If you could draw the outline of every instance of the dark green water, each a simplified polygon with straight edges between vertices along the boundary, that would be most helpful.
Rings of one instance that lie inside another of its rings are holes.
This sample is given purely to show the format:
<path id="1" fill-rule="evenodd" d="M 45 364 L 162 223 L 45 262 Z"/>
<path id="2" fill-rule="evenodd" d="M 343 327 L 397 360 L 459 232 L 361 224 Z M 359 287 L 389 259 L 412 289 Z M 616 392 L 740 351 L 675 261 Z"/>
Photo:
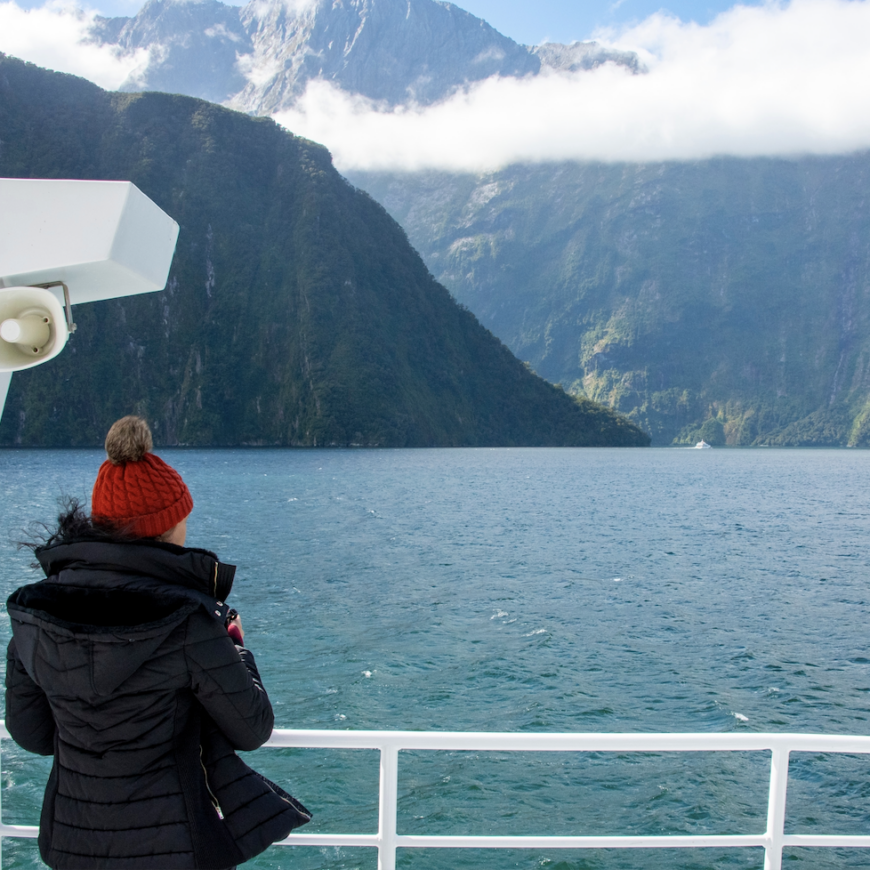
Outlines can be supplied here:
<path id="1" fill-rule="evenodd" d="M 795 731 L 870 734 L 870 654 L 868 650 L 870 453 L 849 451 L 535 450 L 307 451 L 188 451 L 161 452 L 188 480 L 196 504 L 189 526 L 189 544 L 208 547 L 240 567 L 232 602 L 241 612 L 281 727 L 526 731 Z M 768 759 L 765 754 L 647 755 L 522 755 L 402 753 L 399 832 L 444 834 L 747 833 L 764 829 Z M 251 762 L 299 796 L 317 815 L 308 830 L 373 833 L 377 826 L 377 758 L 373 752 L 258 751 Z M 870 833 L 870 759 L 796 756 L 792 760 L 787 823 L 788 832 Z M 400 867 L 424 870 L 762 867 L 760 850 L 733 851 L 400 853 Z M 15 539 L 29 519 L 51 520 L 58 493 L 88 494 L 102 455 L 95 451 L 0 451 L 0 530 Z M 3 741 L 3 819 L 35 825 L 47 767 Z M 301 870 L 375 868 L 372 850 L 273 849 L 248 867 Z M 783 866 L 819 869 L 870 866 L 867 852 L 808 849 L 789 852 Z M 33 577 L 27 557 L 5 542 L 0 553 L 4 594 Z M 38 867 L 33 844 L 5 840 L 4 867 Z"/>

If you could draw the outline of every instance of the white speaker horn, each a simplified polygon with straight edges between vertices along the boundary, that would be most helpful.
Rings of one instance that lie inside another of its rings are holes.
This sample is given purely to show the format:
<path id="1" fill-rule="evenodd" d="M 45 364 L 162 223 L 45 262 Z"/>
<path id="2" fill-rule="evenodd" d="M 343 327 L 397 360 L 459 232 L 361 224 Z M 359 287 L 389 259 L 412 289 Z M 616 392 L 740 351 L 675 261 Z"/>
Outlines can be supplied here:
<path id="1" fill-rule="evenodd" d="M 0 288 L 0 372 L 11 372 L 30 368 L 52 359 L 63 349 L 69 336 L 64 309 L 57 297 L 49 290 L 26 286 Z"/>

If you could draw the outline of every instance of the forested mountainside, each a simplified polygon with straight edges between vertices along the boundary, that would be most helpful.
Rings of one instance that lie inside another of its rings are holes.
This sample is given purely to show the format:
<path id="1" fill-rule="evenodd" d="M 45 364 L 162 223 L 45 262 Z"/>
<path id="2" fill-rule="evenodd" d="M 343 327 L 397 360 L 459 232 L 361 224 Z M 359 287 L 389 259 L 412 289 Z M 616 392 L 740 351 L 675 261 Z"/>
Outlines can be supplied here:
<path id="1" fill-rule="evenodd" d="M 134 18 L 98 19 L 91 33 L 95 41 L 116 46 L 122 54 L 148 48 L 148 64 L 134 73 L 121 89 L 126 91 L 157 90 L 205 98 L 255 114 L 269 114 L 291 107 L 310 81 L 320 78 L 346 91 L 392 105 L 413 101 L 428 105 L 464 86 L 494 76 L 534 76 L 544 69 L 570 70 L 590 69 L 609 60 L 638 70 L 638 58 L 631 52 L 608 51 L 594 43 L 552 44 L 530 47 L 517 44 L 480 19 L 450 3 L 433 0 L 314 0 L 302 4 L 280 0 L 253 0 L 243 7 L 226 5 L 214 0 L 149 0 Z"/>
<path id="2" fill-rule="evenodd" d="M 355 189 L 335 171 L 325 148 L 290 135 L 269 119 L 253 118 L 197 99 L 163 94 L 110 94 L 79 78 L 53 73 L 0 54 L 0 176 L 130 180 L 179 222 L 181 230 L 167 288 L 163 292 L 76 307 L 78 329 L 59 358 L 14 376 L 0 428 L 0 445 L 98 446 L 114 418 L 135 411 L 150 419 L 159 444 L 217 445 L 641 445 L 649 438 L 618 415 L 589 401 L 578 402 L 533 374 L 435 281 L 397 224 L 367 195 Z"/>
<path id="3" fill-rule="evenodd" d="M 799 159 L 729 159 L 650 165 L 569 164 L 514 167 L 487 175 L 351 173 L 352 181 L 370 192 L 402 225 L 435 276 L 517 354 L 548 380 L 616 408 L 652 434 L 654 444 L 691 443 L 702 437 L 712 444 L 827 445 L 870 446 L 870 153 L 849 156 Z"/>
<path id="4" fill-rule="evenodd" d="M 652 433 L 654 444 L 690 443 L 702 437 L 713 444 L 870 445 L 870 300 L 869 154 L 844 157 L 793 159 L 728 159 L 652 165 L 552 164 L 517 166 L 484 175 L 456 173 L 350 173 L 351 180 L 381 202 L 403 227 L 435 276 L 521 359 L 550 381 L 615 408 Z M 316 0 L 304 4 L 254 0 L 240 10 L 212 1 L 150 0 L 135 18 L 99 20 L 93 36 L 126 52 L 148 47 L 151 60 L 125 87 L 151 87 L 216 98 L 259 115 L 291 106 L 310 80 L 318 78 L 385 104 L 437 101 L 463 85 L 492 76 L 530 76 L 544 69 L 576 71 L 610 60 L 642 73 L 635 55 L 604 52 L 593 44 L 519 46 L 453 4 L 426 0 Z"/>

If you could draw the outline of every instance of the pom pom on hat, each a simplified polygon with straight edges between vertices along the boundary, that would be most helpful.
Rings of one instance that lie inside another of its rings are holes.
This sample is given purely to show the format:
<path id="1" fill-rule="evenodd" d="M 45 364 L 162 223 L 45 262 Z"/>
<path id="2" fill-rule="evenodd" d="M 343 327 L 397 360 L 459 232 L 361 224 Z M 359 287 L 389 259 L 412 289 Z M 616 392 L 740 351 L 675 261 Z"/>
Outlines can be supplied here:
<path id="1" fill-rule="evenodd" d="M 119 420 L 110 428 L 105 445 L 108 458 L 101 466 L 93 489 L 92 500 L 92 516 L 95 521 L 114 526 L 140 537 L 159 537 L 191 513 L 194 502 L 186 485 L 177 471 L 151 452 L 153 439 L 146 421 L 137 416 L 128 416 Z"/>
<path id="2" fill-rule="evenodd" d="M 145 454 L 151 451 L 153 447 L 153 441 L 151 432 L 146 421 L 139 417 L 130 415 L 120 419 L 113 424 L 107 435 L 105 443 L 105 449 L 109 459 L 114 465 L 119 465 L 125 462 L 136 462 L 141 460 Z"/>

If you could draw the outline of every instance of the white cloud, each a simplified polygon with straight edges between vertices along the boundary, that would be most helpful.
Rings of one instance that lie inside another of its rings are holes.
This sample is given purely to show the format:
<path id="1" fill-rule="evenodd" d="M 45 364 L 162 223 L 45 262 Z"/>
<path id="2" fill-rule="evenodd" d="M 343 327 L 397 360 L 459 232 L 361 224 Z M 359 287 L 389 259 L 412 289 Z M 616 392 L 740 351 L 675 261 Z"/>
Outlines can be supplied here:
<path id="1" fill-rule="evenodd" d="M 225 24 L 221 23 L 209 28 L 204 31 L 205 36 L 239 43 L 242 41 L 240 36 L 228 30 Z"/>
<path id="2" fill-rule="evenodd" d="M 490 60 L 500 61 L 505 58 L 505 54 L 504 50 L 497 46 L 493 45 L 482 51 L 474 58 L 473 63 L 484 63 Z"/>
<path id="3" fill-rule="evenodd" d="M 236 66 L 249 83 L 257 87 L 263 87 L 273 80 L 284 68 L 284 64 L 282 58 L 275 58 L 263 57 L 256 54 L 237 54 Z"/>
<path id="4" fill-rule="evenodd" d="M 513 162 L 573 159 L 645 161 L 700 158 L 724 154 L 743 156 L 839 153 L 870 147 L 870 0 L 796 0 L 757 7 L 737 6 L 703 27 L 658 14 L 622 32 L 606 31 L 595 36 L 605 46 L 637 51 L 649 71 L 637 76 L 611 64 L 577 75 L 550 74 L 522 80 L 489 79 L 439 105 L 386 111 L 320 82 L 312 83 L 296 109 L 275 115 L 289 130 L 328 145 L 340 168 L 406 168 L 491 169 Z"/>
<path id="5" fill-rule="evenodd" d="M 97 13 L 59 4 L 50 4 L 33 10 L 23 10 L 12 2 L 0 2 L 0 51 L 50 69 L 82 76 L 105 88 L 116 89 L 131 73 L 147 65 L 148 51 L 140 50 L 133 55 L 122 57 L 113 48 L 87 43 L 88 29 Z"/>
<path id="6" fill-rule="evenodd" d="M 302 15 L 317 6 L 323 0 L 283 0 L 283 4 L 287 11 L 292 15 Z M 274 5 L 273 0 L 255 0 L 248 5 L 257 17 L 267 17 L 272 13 Z"/>
<path id="7" fill-rule="evenodd" d="M 315 7 L 321 0 L 284 0 L 285 6 L 291 11 L 301 14 Z"/>

